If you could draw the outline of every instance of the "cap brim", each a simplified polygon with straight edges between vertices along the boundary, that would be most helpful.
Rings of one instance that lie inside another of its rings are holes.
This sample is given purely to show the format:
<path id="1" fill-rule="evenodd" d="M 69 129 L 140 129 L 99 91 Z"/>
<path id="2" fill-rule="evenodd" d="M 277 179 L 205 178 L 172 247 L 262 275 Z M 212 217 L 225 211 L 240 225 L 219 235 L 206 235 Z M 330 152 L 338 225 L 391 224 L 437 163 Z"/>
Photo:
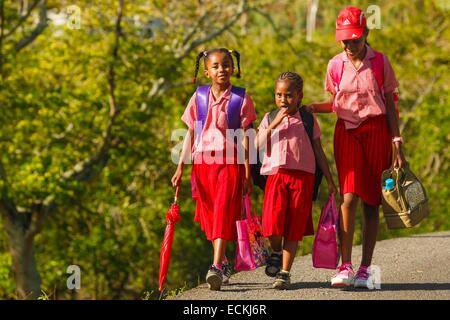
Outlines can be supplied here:
<path id="1" fill-rule="evenodd" d="M 338 41 L 356 39 L 360 38 L 363 34 L 364 29 L 362 28 L 350 28 L 348 29 L 344 29 L 336 30 L 336 41 Z"/>

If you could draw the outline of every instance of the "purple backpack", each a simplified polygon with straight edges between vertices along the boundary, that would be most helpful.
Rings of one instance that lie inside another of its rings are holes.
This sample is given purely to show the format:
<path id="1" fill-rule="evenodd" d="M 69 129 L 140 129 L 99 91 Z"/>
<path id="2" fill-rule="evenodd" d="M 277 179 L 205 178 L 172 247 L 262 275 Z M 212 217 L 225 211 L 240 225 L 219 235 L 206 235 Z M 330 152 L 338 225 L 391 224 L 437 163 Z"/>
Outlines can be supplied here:
<path id="1" fill-rule="evenodd" d="M 240 87 L 232 86 L 231 91 L 231 96 L 228 104 L 227 111 L 227 121 L 228 129 L 239 129 L 241 124 L 241 120 L 240 115 L 243 103 L 245 96 L 245 88 Z M 211 85 L 205 85 L 197 88 L 196 92 L 197 112 L 197 121 L 201 122 L 201 126 L 195 128 L 195 138 L 197 139 L 202 133 L 204 124 L 205 124 L 208 111 L 209 93 L 211 89 Z M 196 199 L 195 184 L 195 180 L 192 174 L 191 179 L 192 197 Z"/>

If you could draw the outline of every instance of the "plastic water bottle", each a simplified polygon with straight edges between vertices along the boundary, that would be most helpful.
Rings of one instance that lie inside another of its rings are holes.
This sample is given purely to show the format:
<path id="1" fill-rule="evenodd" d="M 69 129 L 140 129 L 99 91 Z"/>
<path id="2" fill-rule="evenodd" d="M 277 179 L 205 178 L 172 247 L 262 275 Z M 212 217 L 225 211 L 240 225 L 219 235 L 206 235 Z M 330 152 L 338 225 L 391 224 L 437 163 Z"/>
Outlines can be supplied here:
<path id="1" fill-rule="evenodd" d="M 394 180 L 390 178 L 389 178 L 385 180 L 385 189 L 388 191 L 392 190 L 393 188 L 394 190 L 394 184 L 395 186 Z"/>

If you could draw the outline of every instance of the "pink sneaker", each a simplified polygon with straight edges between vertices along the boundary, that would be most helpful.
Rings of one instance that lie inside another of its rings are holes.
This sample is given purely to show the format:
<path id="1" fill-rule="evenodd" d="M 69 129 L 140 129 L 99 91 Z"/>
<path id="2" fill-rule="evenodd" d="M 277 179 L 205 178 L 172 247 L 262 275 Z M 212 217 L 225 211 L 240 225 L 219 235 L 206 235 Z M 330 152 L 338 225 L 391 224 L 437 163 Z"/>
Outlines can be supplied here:
<path id="1" fill-rule="evenodd" d="M 352 285 L 354 282 L 354 273 L 353 268 L 351 264 L 344 264 L 339 267 L 337 272 L 335 276 L 331 279 L 331 286 L 334 287 L 346 287 Z"/>
<path id="2" fill-rule="evenodd" d="M 369 287 L 369 279 L 370 275 L 368 269 L 368 267 L 362 266 L 361 265 L 357 272 L 355 279 L 354 286 L 356 288 L 363 288 L 368 289 Z"/>

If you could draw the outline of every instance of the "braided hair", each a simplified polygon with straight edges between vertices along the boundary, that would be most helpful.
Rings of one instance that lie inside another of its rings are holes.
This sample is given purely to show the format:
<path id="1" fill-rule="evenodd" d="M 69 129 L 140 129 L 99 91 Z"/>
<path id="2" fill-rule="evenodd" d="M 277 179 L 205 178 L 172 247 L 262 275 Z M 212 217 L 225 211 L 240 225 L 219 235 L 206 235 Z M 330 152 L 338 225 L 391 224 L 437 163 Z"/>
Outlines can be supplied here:
<path id="1" fill-rule="evenodd" d="M 288 71 L 281 73 L 277 79 L 276 82 L 280 81 L 284 81 L 288 80 L 294 83 L 296 90 L 297 88 L 300 92 L 303 88 L 303 81 L 302 77 L 298 74 L 294 72 Z"/>
<path id="2" fill-rule="evenodd" d="M 218 52 L 223 53 L 230 59 L 233 67 L 234 67 L 234 62 L 232 56 L 233 55 L 235 56 L 237 63 L 238 71 L 236 75 L 237 79 L 241 77 L 240 62 L 240 54 L 239 52 L 235 50 L 231 50 L 224 48 L 217 48 L 213 49 L 200 52 L 197 56 L 196 59 L 195 71 L 192 83 L 196 83 L 198 73 L 201 59 L 203 56 L 205 69 L 206 69 L 208 59 L 211 54 L 218 53 Z"/>

